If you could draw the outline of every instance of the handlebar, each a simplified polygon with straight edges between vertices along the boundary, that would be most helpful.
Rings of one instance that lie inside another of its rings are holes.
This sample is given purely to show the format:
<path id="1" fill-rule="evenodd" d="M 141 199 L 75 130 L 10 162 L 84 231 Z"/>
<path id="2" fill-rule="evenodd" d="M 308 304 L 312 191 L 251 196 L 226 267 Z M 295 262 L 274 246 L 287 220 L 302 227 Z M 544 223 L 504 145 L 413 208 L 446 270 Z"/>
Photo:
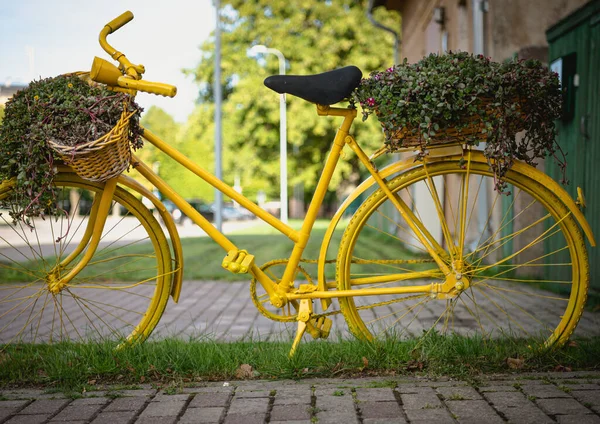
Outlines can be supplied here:
<path id="1" fill-rule="evenodd" d="M 132 12 L 131 11 L 127 11 L 122 14 L 105 25 L 109 27 L 110 29 L 109 34 L 113 33 L 132 20 L 133 20 L 134 16 Z"/>
<path id="2" fill-rule="evenodd" d="M 133 12 L 127 11 L 122 14 L 105 25 L 101 31 L 99 37 L 99 42 L 102 48 L 115 60 L 119 62 L 120 66 L 119 69 L 111 63 L 102 59 L 96 57 L 93 62 L 91 75 L 92 80 L 114 87 L 118 87 L 125 90 L 142 91 L 165 96 L 174 97 L 177 92 L 177 88 L 172 85 L 161 83 L 146 81 L 141 79 L 145 69 L 143 65 L 135 65 L 128 60 L 125 55 L 114 48 L 108 43 L 106 39 L 108 35 L 113 33 L 132 20 L 134 17 Z"/>

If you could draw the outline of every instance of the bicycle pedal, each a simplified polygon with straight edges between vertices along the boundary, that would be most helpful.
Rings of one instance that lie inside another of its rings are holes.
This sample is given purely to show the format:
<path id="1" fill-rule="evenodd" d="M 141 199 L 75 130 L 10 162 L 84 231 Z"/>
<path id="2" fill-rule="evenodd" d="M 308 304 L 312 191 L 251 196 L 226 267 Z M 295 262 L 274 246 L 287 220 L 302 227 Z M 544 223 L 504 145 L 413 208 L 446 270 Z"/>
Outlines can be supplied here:
<path id="1" fill-rule="evenodd" d="M 325 339 L 329 336 L 332 325 L 332 320 L 326 317 L 321 317 L 316 320 L 312 319 L 309 324 L 306 330 L 314 339 L 321 338 Z"/>
<path id="2" fill-rule="evenodd" d="M 226 269 L 235 274 L 240 274 L 247 273 L 251 269 L 254 264 L 254 255 L 248 254 L 247 250 L 231 250 L 224 259 L 222 263 L 222 268 Z"/>
<path id="3" fill-rule="evenodd" d="M 329 335 L 332 327 L 332 320 L 326 317 L 321 317 L 317 322 L 317 327 L 319 328 L 320 332 L 320 338 L 326 339 Z"/>

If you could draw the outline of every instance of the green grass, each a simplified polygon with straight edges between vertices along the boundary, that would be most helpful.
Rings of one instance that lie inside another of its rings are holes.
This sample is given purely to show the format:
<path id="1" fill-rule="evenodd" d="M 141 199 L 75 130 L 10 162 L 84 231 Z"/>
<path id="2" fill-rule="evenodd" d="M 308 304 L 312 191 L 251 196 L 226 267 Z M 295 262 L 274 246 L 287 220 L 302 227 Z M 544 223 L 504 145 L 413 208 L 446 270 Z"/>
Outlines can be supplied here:
<path id="1" fill-rule="evenodd" d="M 532 344 L 530 340 L 505 339 L 486 341 L 473 337 L 449 336 L 444 337 L 431 333 L 426 338 L 401 341 L 393 339 L 370 343 L 355 340 L 334 342 L 326 341 L 302 343 L 295 358 L 288 358 L 290 343 L 282 343 L 254 341 L 227 343 L 208 341 L 189 341 L 170 339 L 147 343 L 116 351 L 113 343 L 63 343 L 52 345 L 12 345 L 0 350 L 0 388 L 38 386 L 76 392 L 89 391 L 107 384 L 117 384 L 125 387 L 142 383 L 151 383 L 165 387 L 174 387 L 201 381 L 220 380 L 232 380 L 240 364 L 250 364 L 254 371 L 254 377 L 262 379 L 297 379 L 319 377 L 426 375 L 430 377 L 444 376 L 474 380 L 485 373 L 511 372 L 505 358 L 518 356 L 524 358 L 524 367 L 518 371 L 551 371 L 560 366 L 578 370 L 600 370 L 600 337 L 577 340 L 576 345 L 549 352 L 531 350 L 528 346 Z"/>

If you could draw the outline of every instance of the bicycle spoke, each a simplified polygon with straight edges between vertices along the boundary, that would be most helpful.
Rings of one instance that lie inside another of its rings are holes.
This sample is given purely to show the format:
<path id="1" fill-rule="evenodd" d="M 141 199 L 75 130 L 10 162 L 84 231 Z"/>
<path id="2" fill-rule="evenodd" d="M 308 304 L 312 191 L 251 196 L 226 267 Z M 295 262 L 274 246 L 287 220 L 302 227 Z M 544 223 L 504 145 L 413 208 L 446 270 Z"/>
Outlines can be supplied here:
<path id="1" fill-rule="evenodd" d="M 87 336 L 106 338 L 118 336 L 118 341 L 134 334 L 141 336 L 135 340 L 142 340 L 150 334 L 163 311 L 170 293 L 170 276 L 173 271 L 165 266 L 171 263 L 168 243 L 154 217 L 137 199 L 120 188 L 116 190 L 105 226 L 99 236 L 100 244 L 83 270 L 67 283 L 61 281 L 61 277 L 68 274 L 84 256 L 86 246 L 80 244 L 87 239 L 92 223 L 89 216 L 76 213 L 84 204 L 84 199 L 95 199 L 104 185 L 85 182 L 72 175 L 60 175 L 55 178 L 58 199 L 74 199 L 73 190 L 77 191 L 78 198 L 70 203 L 68 214 L 32 220 L 33 233 L 22 224 L 10 227 L 16 236 L 0 237 L 1 258 L 6 259 L 0 266 L 0 279 L 6 274 L 12 279 L 23 280 L 23 284 L 0 284 L 0 344 L 31 341 L 48 342 L 63 340 L 80 340 Z M 127 212 L 116 218 L 112 213 L 117 208 L 125 208 Z M 116 295 L 107 296 L 110 290 Z"/>
<path id="2" fill-rule="evenodd" d="M 545 346 L 566 342 L 581 315 L 587 284 L 588 264 L 579 226 L 565 203 L 544 185 L 530 177 L 511 170 L 505 176 L 508 189 L 514 194 L 509 198 L 497 192 L 491 196 L 495 181 L 480 153 L 472 152 L 473 158 L 461 168 L 459 159 L 434 160 L 418 165 L 388 182 L 389 189 L 404 197 L 412 188 L 428 195 L 426 204 L 415 194 L 412 206 L 414 214 L 427 208 L 429 215 L 421 222 L 433 237 L 444 242 L 444 251 L 438 255 L 451 269 L 450 274 L 438 271 L 426 276 L 421 270 L 423 284 L 431 284 L 431 291 L 417 301 L 393 303 L 406 295 L 384 295 L 389 301 L 370 304 L 371 310 L 363 309 L 361 297 L 339 298 L 340 308 L 352 331 L 361 337 L 371 338 L 383 328 L 386 333 L 395 328 L 414 333 L 423 328 L 425 337 L 435 331 L 479 334 L 486 339 L 504 334 L 522 337 L 541 335 Z M 395 243 L 382 243 L 366 254 L 357 253 L 360 240 L 369 240 L 370 234 L 378 234 L 378 221 L 369 218 L 378 215 L 388 197 L 379 189 L 370 196 L 351 219 L 342 240 L 338 260 L 338 288 L 342 290 L 358 289 L 355 282 L 369 283 L 360 287 L 398 287 L 403 289 L 418 280 L 407 280 L 418 275 L 423 266 L 380 262 L 394 256 L 399 259 L 404 251 L 396 246 L 406 246 L 408 252 L 421 252 L 407 245 L 406 240 L 387 238 Z M 365 256 L 373 263 L 369 267 L 359 264 Z M 438 179 L 443 179 L 443 189 L 439 184 Z"/>

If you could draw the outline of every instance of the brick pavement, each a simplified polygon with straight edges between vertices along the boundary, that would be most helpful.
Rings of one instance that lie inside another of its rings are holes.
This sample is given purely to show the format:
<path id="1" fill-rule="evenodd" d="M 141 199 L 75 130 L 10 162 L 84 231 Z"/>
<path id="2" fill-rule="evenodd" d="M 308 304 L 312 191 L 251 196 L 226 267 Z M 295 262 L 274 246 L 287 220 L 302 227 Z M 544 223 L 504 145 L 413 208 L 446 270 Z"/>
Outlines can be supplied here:
<path id="1" fill-rule="evenodd" d="M 201 338 L 206 337 L 223 341 L 232 341 L 244 338 L 259 338 L 263 340 L 290 340 L 294 337 L 296 324 L 274 322 L 260 314 L 250 298 L 248 282 L 184 281 L 180 301 L 176 304 L 170 301 L 161 320 L 152 337 L 166 337 Z M 398 314 L 390 314 L 385 320 L 373 315 L 364 319 L 378 322 L 384 327 L 391 325 L 404 335 L 417 336 L 434 324 L 447 306 L 445 300 L 424 305 L 415 320 L 412 315 L 398 321 Z M 534 312 L 539 318 L 543 313 L 552 314 L 555 320 L 558 315 L 557 310 L 564 311 L 564 304 L 560 310 L 547 297 L 531 296 L 527 301 L 527 305 L 512 305 L 510 319 L 515 320 L 522 319 L 518 326 L 536 325 L 536 320 L 523 315 L 523 310 Z M 575 332 L 575 336 L 600 336 L 600 313 L 587 311 L 583 315 Z M 480 330 L 479 325 L 467 311 L 459 306 L 456 310 L 457 314 L 453 323 L 453 332 L 469 334 Z M 332 337 L 353 338 L 341 313 L 330 317 L 333 321 Z M 378 298 L 368 297 L 354 299 L 358 307 L 364 301 L 372 302 L 385 301 L 385 297 Z M 525 328 L 531 334 L 539 334 L 541 329 Z M 507 330 L 516 325 L 509 321 L 504 323 Z M 340 309 L 335 299 L 331 309 Z M 315 301 L 315 312 L 319 307 L 319 302 Z M 488 305 L 485 310 L 489 311 L 494 309 Z M 485 300 L 480 300 L 480 306 L 484 306 Z M 498 330 L 491 327 L 487 331 Z M 501 320 L 502 315 L 495 318 Z M 481 320 L 485 326 L 485 318 Z"/>
<path id="2" fill-rule="evenodd" d="M 233 341 L 243 339 L 280 340 L 288 341 L 294 338 L 296 323 L 280 323 L 264 317 L 257 309 L 250 298 L 248 282 L 184 281 L 180 301 L 176 304 L 170 299 L 163 316 L 152 336 L 156 338 L 175 337 L 186 339 L 207 339 L 225 341 Z M 513 331 L 523 327 L 527 334 L 539 334 L 540 330 L 526 325 L 538 325 L 538 320 L 531 315 L 523 316 L 524 311 L 533 311 L 544 323 L 549 313 L 556 320 L 563 309 L 554 308 L 550 296 L 533 296 L 522 299 L 521 305 L 504 304 L 510 315 L 497 314 L 496 320 L 504 319 L 503 328 Z M 392 325 L 400 335 L 417 336 L 436 322 L 446 307 L 446 300 L 428 302 L 419 308 L 418 315 L 414 314 L 399 320 L 397 314 L 386 313 L 383 318 L 377 316 L 370 310 L 364 312 L 366 322 L 371 321 L 384 328 Z M 140 305 L 125 303 L 131 301 L 131 297 L 121 297 L 119 291 L 97 290 L 86 294 L 88 301 L 97 296 L 94 301 L 103 306 L 107 313 L 103 320 L 110 323 L 96 330 L 108 330 L 121 322 L 138 322 L 126 314 L 129 309 L 142 309 Z M 69 325 L 78 328 L 78 332 L 70 331 L 70 335 L 75 337 L 79 334 L 94 336 L 86 312 L 78 302 L 73 301 L 67 296 L 61 300 L 61 307 L 68 316 Z M 47 341 L 53 329 L 52 324 L 54 309 L 50 307 L 44 308 L 45 302 L 38 302 L 37 311 L 33 316 L 44 313 L 43 319 L 33 320 L 30 327 L 37 327 L 24 335 L 26 342 L 28 333 L 36 334 L 38 342 Z M 585 311 L 575 332 L 575 336 L 600 336 L 600 312 Z M 454 332 L 468 334 L 481 330 L 478 322 L 459 304 L 452 324 Z M 29 314 L 22 313 L 13 319 L 3 318 L 11 323 L 0 331 L 0 343 L 9 341 L 30 319 Z M 352 338 L 342 314 L 333 315 L 332 338 Z M 134 301 L 146 302 L 148 298 L 143 296 L 150 287 L 139 287 L 140 295 Z M 386 298 L 369 298 L 356 299 L 357 307 L 366 299 L 370 302 L 384 301 Z M 34 286 L 20 292 L 23 297 L 30 294 L 27 290 L 35 291 Z M 8 303 L 0 306 L 0 317 L 3 309 L 14 306 Z M 333 309 L 340 309 L 334 299 Z M 43 324 L 38 327 L 34 325 L 38 320 Z M 484 307 L 485 298 L 478 303 Z M 487 305 L 489 310 L 494 311 L 494 306 Z M 318 312 L 319 301 L 314 305 Z M 498 330 L 493 327 L 484 330 Z M 481 322 L 486 325 L 485 317 Z M 111 305 L 114 310 L 105 305 Z"/>
<path id="3" fill-rule="evenodd" d="M 46 393 L 41 390 L 0 390 L 0 424 L 67 423 L 117 424 L 124 423 L 244 423 L 361 423 L 366 424 L 389 423 L 417 423 L 438 424 L 447 423 L 472 424 L 517 423 L 600 423 L 600 372 L 578 372 L 487 376 L 475 383 L 441 378 L 436 380 L 416 377 L 394 377 L 359 379 L 315 379 L 296 381 L 238 381 L 198 384 L 190 386 L 171 386 L 166 390 L 155 389 L 150 386 L 141 386 L 137 389 L 122 390 L 117 387 L 108 387 L 96 392 L 88 392 L 74 399 L 59 393 Z"/>

